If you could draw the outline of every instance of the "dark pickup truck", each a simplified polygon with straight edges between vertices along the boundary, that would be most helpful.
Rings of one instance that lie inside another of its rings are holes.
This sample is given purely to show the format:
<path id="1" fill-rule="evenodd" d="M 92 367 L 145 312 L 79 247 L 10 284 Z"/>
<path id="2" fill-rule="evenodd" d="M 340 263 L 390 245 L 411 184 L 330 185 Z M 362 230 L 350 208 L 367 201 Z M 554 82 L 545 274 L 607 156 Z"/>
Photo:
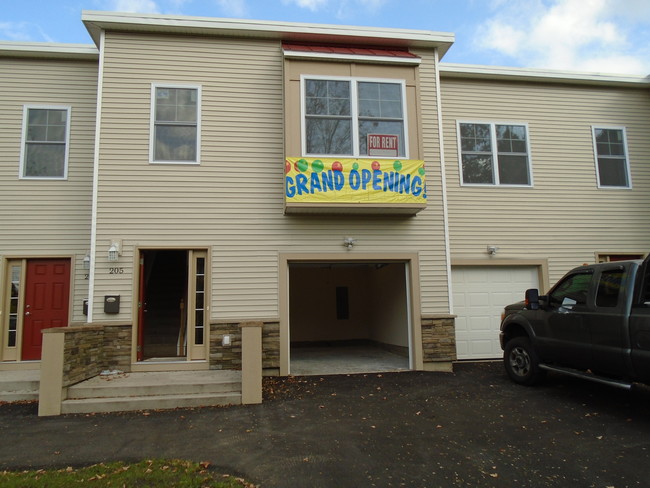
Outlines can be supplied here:
<path id="1" fill-rule="evenodd" d="M 569 271 L 545 296 L 540 296 L 537 289 L 526 290 L 526 300 L 506 307 L 500 330 L 501 347 L 504 351 L 504 364 L 510 378 L 516 383 L 530 385 L 537 383 L 547 371 L 554 371 L 628 389 L 637 384 L 650 385 L 650 256 L 644 260 L 623 261 L 581 266 Z"/>

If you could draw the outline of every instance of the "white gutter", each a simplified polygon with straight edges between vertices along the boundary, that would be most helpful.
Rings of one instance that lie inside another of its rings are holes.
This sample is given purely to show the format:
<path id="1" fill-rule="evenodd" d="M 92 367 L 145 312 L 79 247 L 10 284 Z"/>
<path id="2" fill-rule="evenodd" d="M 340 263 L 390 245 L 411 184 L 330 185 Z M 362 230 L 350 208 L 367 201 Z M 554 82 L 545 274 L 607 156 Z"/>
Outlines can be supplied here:
<path id="1" fill-rule="evenodd" d="M 446 77 L 476 79 L 483 79 L 542 82 L 599 85 L 628 85 L 650 86 L 650 76 L 638 75 L 614 74 L 590 72 L 579 72 L 530 68 L 502 67 L 475 65 L 469 65 L 449 63 L 440 63 L 441 76 Z"/>
<path id="2" fill-rule="evenodd" d="M 52 58 L 84 59 L 93 60 L 97 60 L 99 53 L 97 48 L 92 44 L 68 44 L 37 42 L 0 41 L 0 55 L 11 57 L 29 57 Z"/>

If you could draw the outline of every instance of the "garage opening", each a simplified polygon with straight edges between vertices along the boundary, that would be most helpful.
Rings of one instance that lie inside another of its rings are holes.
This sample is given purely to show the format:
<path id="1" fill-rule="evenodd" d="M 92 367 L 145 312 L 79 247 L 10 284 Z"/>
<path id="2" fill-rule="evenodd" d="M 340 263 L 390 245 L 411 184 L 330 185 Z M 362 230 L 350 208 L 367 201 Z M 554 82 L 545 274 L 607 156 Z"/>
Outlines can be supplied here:
<path id="1" fill-rule="evenodd" d="M 407 370 L 411 368 L 411 342 L 408 288 L 407 283 L 407 264 L 402 262 L 339 262 L 309 263 L 289 263 L 289 283 L 290 373 L 296 375 L 317 375 Z"/>

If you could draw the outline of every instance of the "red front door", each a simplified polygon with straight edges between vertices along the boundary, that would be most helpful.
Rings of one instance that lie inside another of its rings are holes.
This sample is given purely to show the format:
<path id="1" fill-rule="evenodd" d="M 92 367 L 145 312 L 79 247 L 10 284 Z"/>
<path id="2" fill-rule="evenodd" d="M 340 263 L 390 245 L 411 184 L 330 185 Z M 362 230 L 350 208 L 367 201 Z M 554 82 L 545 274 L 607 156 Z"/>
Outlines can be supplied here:
<path id="1" fill-rule="evenodd" d="M 27 261 L 27 267 L 22 345 L 22 360 L 40 360 L 41 356 L 42 337 L 41 330 L 54 327 L 64 327 L 68 325 L 70 281 L 70 261 L 66 259 L 36 259 Z"/>

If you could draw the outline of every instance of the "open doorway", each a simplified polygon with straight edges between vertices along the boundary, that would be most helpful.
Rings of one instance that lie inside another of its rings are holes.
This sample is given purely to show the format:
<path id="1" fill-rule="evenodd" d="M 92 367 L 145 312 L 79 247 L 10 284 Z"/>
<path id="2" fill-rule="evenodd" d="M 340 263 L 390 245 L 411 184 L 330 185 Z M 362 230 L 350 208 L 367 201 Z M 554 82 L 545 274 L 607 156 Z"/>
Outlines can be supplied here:
<path id="1" fill-rule="evenodd" d="M 134 340 L 137 360 L 153 362 L 160 361 L 206 361 L 209 342 L 209 272 L 208 251 L 204 249 L 140 249 L 140 256 L 138 302 L 138 317 Z"/>
<path id="2" fill-rule="evenodd" d="M 187 318 L 186 308 L 188 292 L 188 250 L 142 250 L 140 265 L 140 308 L 139 312 L 138 357 L 139 361 L 161 358 L 186 358 Z"/>
<path id="3" fill-rule="evenodd" d="M 407 262 L 295 262 L 289 264 L 289 300 L 290 372 L 297 375 L 354 373 L 407 370 L 412 368 L 411 345 L 410 308 L 407 281 Z"/>

